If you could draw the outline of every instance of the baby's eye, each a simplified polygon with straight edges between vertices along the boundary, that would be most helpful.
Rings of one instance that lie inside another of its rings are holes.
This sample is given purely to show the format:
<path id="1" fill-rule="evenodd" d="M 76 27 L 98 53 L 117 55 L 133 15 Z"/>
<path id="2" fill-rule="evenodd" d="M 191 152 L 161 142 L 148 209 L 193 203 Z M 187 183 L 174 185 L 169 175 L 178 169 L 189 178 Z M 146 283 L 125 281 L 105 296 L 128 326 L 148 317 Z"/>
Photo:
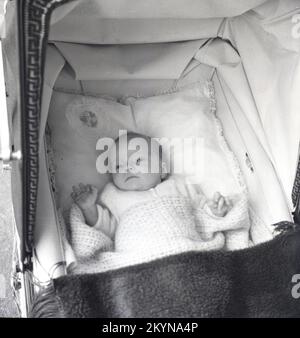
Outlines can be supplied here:
<path id="1" fill-rule="evenodd" d="M 141 161 L 141 158 L 139 158 L 136 160 L 136 164 L 139 165 L 140 165 Z"/>

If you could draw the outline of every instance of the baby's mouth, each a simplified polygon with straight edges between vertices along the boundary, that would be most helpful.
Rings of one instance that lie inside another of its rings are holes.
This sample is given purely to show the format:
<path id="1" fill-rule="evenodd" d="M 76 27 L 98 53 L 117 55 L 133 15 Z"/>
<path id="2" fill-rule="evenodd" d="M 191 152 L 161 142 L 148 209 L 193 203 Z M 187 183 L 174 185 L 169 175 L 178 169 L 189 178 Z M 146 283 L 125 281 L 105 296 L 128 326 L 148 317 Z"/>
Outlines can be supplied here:
<path id="1" fill-rule="evenodd" d="M 130 180 L 131 179 L 138 178 L 138 176 L 130 176 L 126 178 L 125 181 L 126 182 Z"/>

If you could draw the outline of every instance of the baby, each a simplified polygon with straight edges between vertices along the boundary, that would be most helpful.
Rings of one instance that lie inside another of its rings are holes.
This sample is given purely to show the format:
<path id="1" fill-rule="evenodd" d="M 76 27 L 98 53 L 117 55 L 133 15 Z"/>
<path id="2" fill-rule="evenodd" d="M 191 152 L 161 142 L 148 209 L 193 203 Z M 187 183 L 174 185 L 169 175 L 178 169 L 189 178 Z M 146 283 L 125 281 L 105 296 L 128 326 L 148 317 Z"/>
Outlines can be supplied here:
<path id="1" fill-rule="evenodd" d="M 134 133 L 128 133 L 117 139 L 109 157 L 109 166 L 112 173 L 112 182 L 106 185 L 100 197 L 100 203 L 97 189 L 90 185 L 81 184 L 77 187 L 73 187 L 72 198 L 75 202 L 71 209 L 70 220 L 72 235 L 72 244 L 77 257 L 82 258 L 95 257 L 104 251 L 113 251 L 119 253 L 137 253 L 143 260 L 156 257 L 158 253 L 168 254 L 192 250 L 213 250 L 225 248 L 229 250 L 233 250 L 248 247 L 249 217 L 247 207 L 247 199 L 243 196 L 235 200 L 229 200 L 216 191 L 213 199 L 208 201 L 202 193 L 197 192 L 195 186 L 182 179 L 168 178 L 166 164 L 163 160 L 161 147 L 157 142 L 149 137 Z"/>

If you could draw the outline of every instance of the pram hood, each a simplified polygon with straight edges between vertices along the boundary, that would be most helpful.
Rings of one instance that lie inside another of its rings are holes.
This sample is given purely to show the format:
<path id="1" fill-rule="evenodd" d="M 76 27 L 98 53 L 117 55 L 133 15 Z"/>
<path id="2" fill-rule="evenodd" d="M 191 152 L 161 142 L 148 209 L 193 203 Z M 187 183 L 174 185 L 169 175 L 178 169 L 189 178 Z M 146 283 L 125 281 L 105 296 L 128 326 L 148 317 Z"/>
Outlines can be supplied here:
<path id="1" fill-rule="evenodd" d="M 193 0 L 181 1 L 118 1 L 91 0 L 70 2 L 56 9 L 53 13 L 49 38 L 72 67 L 77 80 L 153 79 L 175 79 L 186 65 L 185 56 L 189 54 L 189 48 L 181 45 L 186 41 L 203 39 L 202 45 L 207 39 L 220 38 L 229 42 L 234 48 L 203 48 L 197 57 L 201 62 L 217 68 L 222 77 L 229 86 L 232 98 L 244 108 L 240 95 L 240 83 L 231 79 L 239 63 L 243 68 L 252 96 L 253 112 L 245 112 L 263 147 L 271 159 L 280 180 L 291 210 L 293 206 L 290 198 L 294 184 L 298 155 L 300 132 L 299 102 L 297 95 L 300 85 L 299 50 L 300 44 L 299 12 L 300 8 L 298 0 L 284 1 L 280 0 L 266 1 L 261 0 L 243 1 L 197 1 Z M 150 59 L 146 57 L 155 47 L 157 51 Z M 182 53 L 176 52 L 176 46 Z M 172 61 L 172 67 L 168 66 Z"/>
<path id="2" fill-rule="evenodd" d="M 238 16 L 254 8 L 258 8 L 267 1 L 259 0 L 233 2 L 231 1 L 201 1 L 189 0 L 184 2 L 179 0 L 173 1 L 149 1 L 145 2 L 137 1 L 108 1 L 91 0 L 72 2 L 64 5 L 53 13 L 51 24 L 50 40 L 76 42 L 76 43 L 109 44 L 144 43 L 179 41 L 213 37 L 217 34 L 224 19 Z M 277 11 L 273 3 L 271 9 Z"/>

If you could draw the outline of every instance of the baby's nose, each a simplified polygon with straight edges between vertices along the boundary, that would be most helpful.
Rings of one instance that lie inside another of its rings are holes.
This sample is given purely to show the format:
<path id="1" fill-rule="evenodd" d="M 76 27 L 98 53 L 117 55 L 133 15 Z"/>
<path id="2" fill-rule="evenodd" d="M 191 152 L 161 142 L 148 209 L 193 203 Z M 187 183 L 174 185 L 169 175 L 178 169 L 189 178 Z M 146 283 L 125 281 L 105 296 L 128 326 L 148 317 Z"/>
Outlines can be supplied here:
<path id="1" fill-rule="evenodd" d="M 127 171 L 130 173 L 134 173 L 136 171 L 134 166 L 133 165 L 129 165 L 127 168 Z"/>

